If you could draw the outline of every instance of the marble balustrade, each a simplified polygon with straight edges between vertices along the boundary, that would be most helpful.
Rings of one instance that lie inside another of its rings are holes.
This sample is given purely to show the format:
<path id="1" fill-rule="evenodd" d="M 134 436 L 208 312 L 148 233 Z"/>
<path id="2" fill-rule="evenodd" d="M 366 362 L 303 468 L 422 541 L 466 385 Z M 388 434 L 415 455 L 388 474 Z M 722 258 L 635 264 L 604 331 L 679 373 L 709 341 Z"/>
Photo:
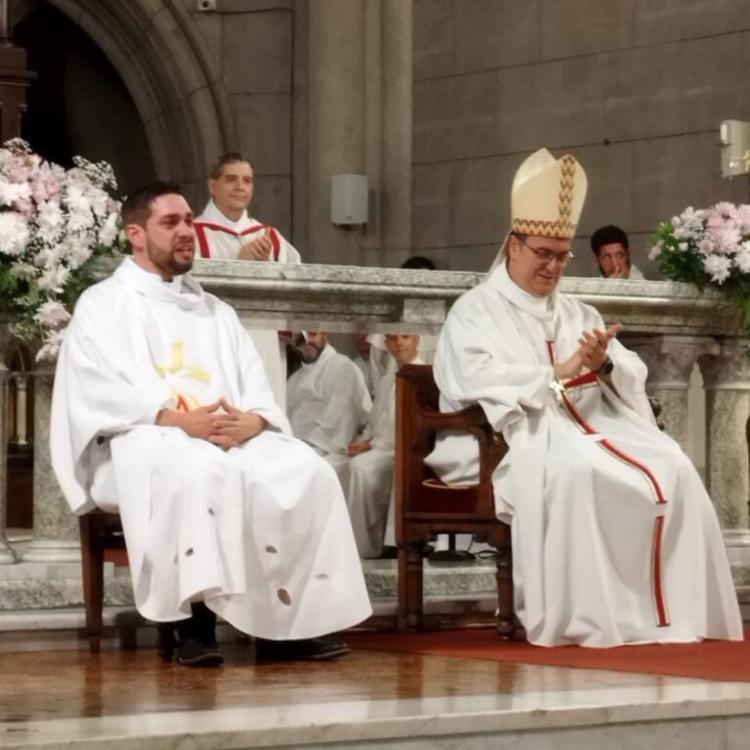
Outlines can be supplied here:
<path id="1" fill-rule="evenodd" d="M 747 425 L 750 414 L 750 364 L 734 310 L 716 292 L 699 293 L 688 285 L 664 282 L 571 278 L 563 280 L 561 289 L 596 307 L 607 322 L 621 321 L 624 325 L 621 341 L 639 353 L 649 367 L 648 391 L 662 402 L 667 430 L 686 448 L 688 428 L 688 382 L 696 362 L 703 377 L 706 402 L 706 481 L 719 515 L 739 592 L 750 601 L 750 523 L 748 517 L 750 470 L 748 463 Z M 223 261 L 197 261 L 195 275 L 205 288 L 230 304 L 248 327 L 276 329 L 437 333 L 455 299 L 484 278 L 477 273 L 318 265 L 286 265 Z M 0 611 L 4 608 L 2 597 L 3 578 L 21 578 L 19 567 L 29 565 L 39 574 L 39 565 L 67 566 L 71 577 L 80 557 L 75 519 L 68 511 L 49 467 L 48 420 L 52 378 L 49 372 L 37 371 L 35 393 L 34 539 L 19 561 L 4 539 L 5 461 L 0 462 Z M 9 377 L 3 354 L 7 351 L 7 327 L 0 324 L 0 380 Z M 8 437 L 0 433 L 4 446 Z"/>

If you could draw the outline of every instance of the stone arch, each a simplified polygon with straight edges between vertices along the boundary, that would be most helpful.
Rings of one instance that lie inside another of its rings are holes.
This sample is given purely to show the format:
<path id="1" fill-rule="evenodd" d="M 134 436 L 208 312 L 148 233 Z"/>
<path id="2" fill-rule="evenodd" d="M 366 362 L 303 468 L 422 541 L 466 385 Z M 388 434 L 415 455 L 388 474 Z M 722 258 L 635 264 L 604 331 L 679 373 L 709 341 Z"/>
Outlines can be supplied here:
<path id="1" fill-rule="evenodd" d="M 182 181 L 189 193 L 201 193 L 208 166 L 218 153 L 237 146 L 238 139 L 231 108 L 220 81 L 218 65 L 201 36 L 202 32 L 185 7 L 173 0 L 99 0 L 95 3 L 85 0 L 46 0 L 67 15 L 95 41 L 120 75 L 134 102 L 145 128 L 157 176 Z"/>

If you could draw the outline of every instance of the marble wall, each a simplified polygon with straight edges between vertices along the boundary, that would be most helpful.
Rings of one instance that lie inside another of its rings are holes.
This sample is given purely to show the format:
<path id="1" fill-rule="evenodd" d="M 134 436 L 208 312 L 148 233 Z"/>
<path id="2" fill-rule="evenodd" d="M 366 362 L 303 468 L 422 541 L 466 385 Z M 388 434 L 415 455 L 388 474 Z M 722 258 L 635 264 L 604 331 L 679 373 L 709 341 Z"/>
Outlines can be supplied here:
<path id="1" fill-rule="evenodd" d="M 196 208 L 205 201 L 205 176 L 211 162 L 224 150 L 244 150 L 255 163 L 258 179 L 252 213 L 275 225 L 299 247 L 305 261 L 395 267 L 414 251 L 432 257 L 442 269 L 484 270 L 507 227 L 509 185 L 522 158 L 541 145 L 575 154 L 589 173 L 590 189 L 571 274 L 591 275 L 593 264 L 587 241 L 592 230 L 605 222 L 621 223 L 632 235 L 635 260 L 653 275 L 644 253 L 656 224 L 688 205 L 706 205 L 721 199 L 748 200 L 748 179 L 722 180 L 719 171 L 718 123 L 725 118 L 750 119 L 744 72 L 750 62 L 750 11 L 745 0 L 609 0 L 292 0 L 220 0 L 206 13 L 195 0 L 98 0 L 48 0 L 94 40 L 123 81 L 144 128 L 156 175 L 183 181 Z M 368 175 L 370 219 L 365 227 L 333 227 L 330 220 L 330 178 L 349 171 Z M 15 0 L 19 12 L 43 0 Z"/>
<path id="2" fill-rule="evenodd" d="M 594 272 L 587 236 L 604 223 L 621 224 L 631 235 L 635 261 L 648 274 L 655 271 L 644 258 L 650 235 L 658 223 L 689 205 L 704 206 L 722 199 L 748 201 L 748 178 L 730 181 L 720 178 L 718 127 L 722 118 L 750 119 L 746 71 L 750 62 L 750 9 L 744 0 L 607 0 L 414 0 L 414 165 L 413 232 L 415 247 L 450 269 L 486 269 L 508 222 L 510 179 L 527 154 L 544 144 L 556 153 L 570 151 L 580 160 L 589 175 L 589 198 L 582 217 L 571 274 L 588 275 Z"/>

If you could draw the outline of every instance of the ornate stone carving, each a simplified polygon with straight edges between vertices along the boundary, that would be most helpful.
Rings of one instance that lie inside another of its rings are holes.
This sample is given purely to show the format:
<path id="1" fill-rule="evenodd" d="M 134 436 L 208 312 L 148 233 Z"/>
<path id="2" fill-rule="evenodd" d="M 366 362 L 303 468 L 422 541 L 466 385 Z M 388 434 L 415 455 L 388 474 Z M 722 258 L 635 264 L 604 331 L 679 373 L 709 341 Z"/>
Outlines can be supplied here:
<path id="1" fill-rule="evenodd" d="M 712 339 L 703 337 L 669 335 L 648 337 L 642 336 L 630 337 L 626 335 L 622 337 L 623 344 L 637 353 L 646 363 L 649 373 L 647 385 L 650 389 L 687 389 L 695 361 L 707 352 L 716 349 L 717 345 Z"/>
<path id="2" fill-rule="evenodd" d="M 750 360 L 747 345 L 740 341 L 732 339 L 719 341 L 715 350 L 700 357 L 699 362 L 704 381 L 704 389 L 709 390 L 734 390 L 745 391 L 750 390 Z"/>

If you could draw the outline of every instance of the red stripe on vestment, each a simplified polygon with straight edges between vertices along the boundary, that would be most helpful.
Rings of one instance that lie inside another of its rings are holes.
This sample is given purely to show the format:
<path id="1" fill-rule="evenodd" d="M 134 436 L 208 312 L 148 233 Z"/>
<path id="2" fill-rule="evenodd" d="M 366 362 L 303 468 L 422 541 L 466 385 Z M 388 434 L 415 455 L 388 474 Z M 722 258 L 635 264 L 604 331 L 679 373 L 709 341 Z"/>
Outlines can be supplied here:
<path id="1" fill-rule="evenodd" d="M 602 446 L 625 462 L 631 465 L 640 471 L 648 478 L 654 489 L 657 499 L 657 504 L 666 504 L 666 499 L 658 481 L 649 468 L 644 464 L 623 452 L 607 439 L 601 441 Z"/>
<path id="2" fill-rule="evenodd" d="M 563 392 L 561 395 L 562 401 L 568 413 L 575 422 L 588 434 L 598 434 L 596 430 L 590 425 L 588 423 L 578 411 L 566 395 Z"/>
<path id="3" fill-rule="evenodd" d="M 564 383 L 563 385 L 565 389 L 574 388 L 579 386 L 598 382 L 598 378 L 596 374 L 591 372 L 572 379 Z"/>
<path id="4" fill-rule="evenodd" d="M 270 227 L 270 233 L 273 246 L 274 250 L 274 258 L 277 262 L 279 257 L 280 251 L 280 240 L 277 232 L 274 227 Z"/>
<path id="5" fill-rule="evenodd" d="M 546 341 L 547 346 L 548 354 L 551 364 L 554 365 L 556 357 L 554 341 L 550 340 Z"/>
<path id="6" fill-rule="evenodd" d="M 198 222 L 194 222 L 194 227 L 196 231 L 196 235 L 198 239 L 201 257 L 206 258 L 211 258 L 210 250 L 205 232 L 205 226 Z"/>
<path id="7" fill-rule="evenodd" d="M 223 232 L 238 237 L 244 237 L 264 229 L 270 230 L 270 237 L 272 242 L 274 254 L 274 260 L 278 261 L 281 247 L 277 230 L 273 226 L 260 224 L 238 232 L 231 228 L 217 223 L 201 221 L 195 221 L 194 224 L 201 248 L 201 253 L 202 257 L 211 257 L 205 234 L 206 229 Z M 206 242 L 206 252 L 204 255 L 203 242 Z"/>
<path id="8" fill-rule="evenodd" d="M 662 565 L 662 544 L 665 516 L 660 514 L 655 520 L 652 561 L 653 568 L 652 573 L 654 584 L 654 596 L 658 622 L 658 627 L 668 627 L 670 623 L 663 588 Z"/>
<path id="9" fill-rule="evenodd" d="M 179 395 L 177 399 L 176 408 L 177 411 L 188 412 L 190 411 L 190 407 L 185 399 L 182 395 Z"/>

